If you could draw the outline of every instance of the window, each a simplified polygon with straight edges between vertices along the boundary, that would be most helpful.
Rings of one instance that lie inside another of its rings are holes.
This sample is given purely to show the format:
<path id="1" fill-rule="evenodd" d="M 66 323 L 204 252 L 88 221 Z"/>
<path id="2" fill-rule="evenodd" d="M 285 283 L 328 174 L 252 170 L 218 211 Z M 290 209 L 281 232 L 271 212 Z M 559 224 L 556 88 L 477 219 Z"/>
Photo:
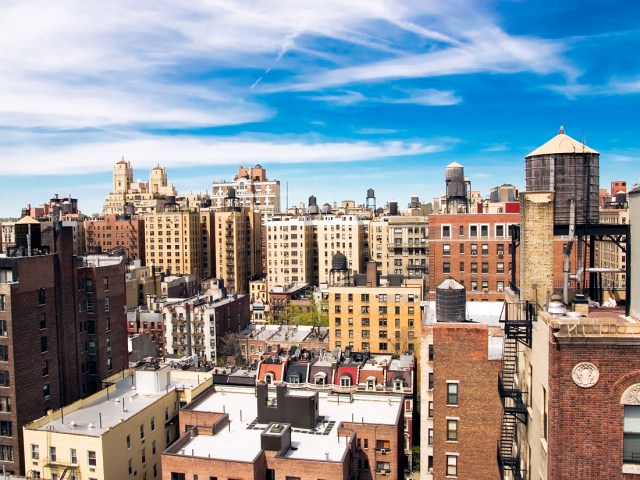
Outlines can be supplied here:
<path id="1" fill-rule="evenodd" d="M 55 462 L 57 459 L 56 447 L 54 446 L 50 446 L 49 449 L 49 453 L 50 461 Z"/>
<path id="2" fill-rule="evenodd" d="M 496 225 L 495 228 L 495 233 L 496 237 L 504 237 L 505 229 L 504 230 L 504 225 Z"/>
<path id="3" fill-rule="evenodd" d="M 0 461 L 13 461 L 13 450 L 12 446 L 2 445 L 0 445 Z"/>
<path id="4" fill-rule="evenodd" d="M 77 453 L 76 449 L 72 448 L 71 450 L 70 448 L 70 454 L 71 464 L 77 464 Z"/>
<path id="5" fill-rule="evenodd" d="M 342 375 L 340 379 L 340 386 L 343 387 L 350 387 L 351 385 L 351 377 L 348 375 Z"/>
<path id="6" fill-rule="evenodd" d="M 152 455 L 155 455 L 157 451 L 156 446 L 156 442 L 155 439 L 152 443 Z"/>
<path id="7" fill-rule="evenodd" d="M 171 472 L 170 480 L 186 480 L 186 476 L 185 473 L 177 472 Z"/>
<path id="8" fill-rule="evenodd" d="M 45 303 L 45 288 L 40 288 L 38 292 L 38 297 L 39 305 L 44 305 Z"/>
<path id="9" fill-rule="evenodd" d="M 451 226 L 449 225 L 442 225 L 442 238 L 449 238 L 451 235 Z"/>
<path id="10" fill-rule="evenodd" d="M 458 420 L 452 419 L 447 419 L 447 441 L 457 441 L 458 437 Z"/>
<path id="11" fill-rule="evenodd" d="M 458 383 L 448 382 L 447 383 L 447 405 L 458 405 Z"/>
<path id="12" fill-rule="evenodd" d="M 488 244 L 482 244 L 481 247 L 481 252 L 483 256 L 487 256 L 489 253 L 489 248 Z"/>
<path id="13" fill-rule="evenodd" d="M 547 398 L 547 394 L 546 390 L 543 386 L 542 389 L 542 395 L 543 417 L 543 436 L 545 440 L 548 440 L 548 417 Z"/>
<path id="14" fill-rule="evenodd" d="M 505 273 L 504 272 L 504 263 L 502 262 L 497 262 L 496 267 L 496 273 L 501 274 Z"/>
<path id="15" fill-rule="evenodd" d="M 30 447 L 31 455 L 31 459 L 34 460 L 39 460 L 39 445 L 35 444 L 31 444 Z"/>
<path id="16" fill-rule="evenodd" d="M 489 272 L 489 264 L 487 262 L 483 262 L 482 265 L 482 273 L 484 274 L 488 274 Z"/>
<path id="17" fill-rule="evenodd" d="M 478 282 L 476 281 L 471 281 L 471 291 L 474 292 L 478 290 Z"/>
<path id="18" fill-rule="evenodd" d="M 433 433 L 433 429 L 429 428 L 431 429 L 428 429 L 428 436 L 427 441 L 428 439 L 428 445 L 433 445 L 433 438 L 434 434 Z"/>
<path id="19" fill-rule="evenodd" d="M 3 311 L 6 309 L 6 295 L 4 294 L 0 294 L 0 310 Z"/>
<path id="20" fill-rule="evenodd" d="M 477 262 L 472 262 L 471 265 L 471 273 L 478 273 L 478 266 Z"/>
<path id="21" fill-rule="evenodd" d="M 470 252 L 472 256 L 477 256 L 478 248 L 477 249 L 477 244 L 471 244 L 470 248 Z"/>
<path id="22" fill-rule="evenodd" d="M 388 473 L 391 471 L 390 462 L 377 461 L 376 464 L 376 471 L 381 472 Z"/>
<path id="23" fill-rule="evenodd" d="M 104 301 L 104 308 L 105 312 L 109 312 L 110 308 L 110 305 L 109 298 L 105 298 Z"/>
<path id="24" fill-rule="evenodd" d="M 50 389 L 49 384 L 45 384 L 44 386 L 43 384 L 43 397 L 45 400 L 49 400 L 50 398 Z"/>
<path id="25" fill-rule="evenodd" d="M 430 372 L 428 376 L 428 389 L 431 390 L 433 389 L 434 385 L 434 373 L 432 372 Z"/>
<path id="26" fill-rule="evenodd" d="M 151 420 L 150 425 L 151 423 L 151 431 L 155 431 L 155 417 L 152 417 Z"/>
<path id="27" fill-rule="evenodd" d="M 143 440 L 145 439 L 144 425 L 140 425 L 139 429 L 140 431 L 140 439 Z"/>
<path id="28" fill-rule="evenodd" d="M 0 336 L 7 336 L 7 324 L 6 320 L 0 320 Z M 1 298 L 3 296 L 1 295 L 0 295 Z"/>
<path id="29" fill-rule="evenodd" d="M 7 371 L 0 371 L 0 386 L 5 386 L 5 387 L 10 385 L 10 379 L 9 372 Z"/>
<path id="30" fill-rule="evenodd" d="M 434 412 L 434 405 L 433 401 L 429 401 L 428 404 L 428 418 L 433 418 Z"/>
<path id="31" fill-rule="evenodd" d="M 489 228 L 488 225 L 481 225 L 481 236 L 484 237 L 488 237 Z"/>
<path id="32" fill-rule="evenodd" d="M 429 344 L 428 347 L 428 361 L 433 361 L 434 357 L 434 346 L 433 344 Z"/>
<path id="33" fill-rule="evenodd" d="M 41 352 L 46 352 L 48 348 L 47 343 L 47 337 L 45 336 L 43 337 L 41 337 L 40 344 Z"/>
<path id="34" fill-rule="evenodd" d="M 10 397 L 8 397 L 0 396 L 0 412 L 10 412 L 11 410 L 11 401 Z"/>
<path id="35" fill-rule="evenodd" d="M 446 455 L 446 475 L 449 476 L 457 476 L 457 456 L 455 455 Z"/>
<path id="36" fill-rule="evenodd" d="M 382 351 L 386 351 L 388 350 L 388 346 L 386 342 L 380 342 L 379 345 L 379 350 Z"/>
<path id="37" fill-rule="evenodd" d="M 470 237 L 477 237 L 478 235 L 478 229 L 477 225 L 470 225 L 469 228 L 469 233 Z"/>
<path id="38" fill-rule="evenodd" d="M 45 329 L 46 327 L 46 317 L 45 313 L 40 313 L 39 318 L 39 325 L 40 329 Z"/>
<path id="39" fill-rule="evenodd" d="M 126 440 L 127 449 L 130 449 L 131 447 L 131 436 L 129 435 L 127 435 Z"/>
<path id="40" fill-rule="evenodd" d="M 443 255 L 445 256 L 449 256 L 451 251 L 450 246 L 450 244 L 444 244 L 443 247 Z"/>
<path id="41" fill-rule="evenodd" d="M 450 273 L 451 269 L 450 266 L 450 262 L 443 262 L 443 273 Z"/>
<path id="42" fill-rule="evenodd" d="M 113 366 L 112 359 L 113 358 L 109 358 L 111 357 L 107 358 L 107 370 L 110 371 L 112 370 L 112 364 Z"/>
<path id="43" fill-rule="evenodd" d="M 109 281 L 108 277 L 105 276 L 103 279 L 103 286 L 105 291 L 108 291 L 109 289 Z"/>
<path id="44" fill-rule="evenodd" d="M 2 345 L 0 345 L 0 361 L 8 361 L 9 357 L 8 352 L 8 346 Z"/>
<path id="45" fill-rule="evenodd" d="M 145 464 L 146 462 L 146 450 L 144 447 L 141 452 L 141 460 L 142 464 Z"/>
<path id="46" fill-rule="evenodd" d="M 8 437 L 12 436 L 12 422 L 8 421 L 0 421 L 0 436 L 8 436 Z"/>
<path id="47" fill-rule="evenodd" d="M 96 452 L 94 451 L 87 451 L 88 465 L 90 466 L 94 466 L 94 468 L 97 464 L 97 461 Z"/>

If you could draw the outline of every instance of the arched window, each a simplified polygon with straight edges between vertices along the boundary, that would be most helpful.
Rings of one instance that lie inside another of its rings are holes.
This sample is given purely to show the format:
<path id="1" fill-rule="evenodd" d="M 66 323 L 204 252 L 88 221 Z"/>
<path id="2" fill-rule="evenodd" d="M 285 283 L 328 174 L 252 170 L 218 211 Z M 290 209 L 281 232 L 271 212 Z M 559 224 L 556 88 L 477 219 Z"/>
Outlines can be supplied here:
<path id="1" fill-rule="evenodd" d="M 315 385 L 324 386 L 326 383 L 326 373 L 324 372 L 319 372 L 314 375 L 314 381 Z"/>
<path id="2" fill-rule="evenodd" d="M 347 374 L 343 374 L 340 378 L 340 386 L 343 387 L 350 387 L 351 385 L 351 376 Z"/>
<path id="3" fill-rule="evenodd" d="M 621 398 L 621 402 L 624 406 L 624 428 L 623 451 L 623 463 L 629 463 L 640 464 L 640 384 L 635 384 L 626 389 Z"/>
<path id="4" fill-rule="evenodd" d="M 367 390 L 373 390 L 375 389 L 376 381 L 375 377 L 371 376 L 367 378 Z"/>
<path id="5" fill-rule="evenodd" d="M 268 385 L 273 383 L 275 376 L 273 372 L 267 372 L 265 375 L 265 383 Z"/>

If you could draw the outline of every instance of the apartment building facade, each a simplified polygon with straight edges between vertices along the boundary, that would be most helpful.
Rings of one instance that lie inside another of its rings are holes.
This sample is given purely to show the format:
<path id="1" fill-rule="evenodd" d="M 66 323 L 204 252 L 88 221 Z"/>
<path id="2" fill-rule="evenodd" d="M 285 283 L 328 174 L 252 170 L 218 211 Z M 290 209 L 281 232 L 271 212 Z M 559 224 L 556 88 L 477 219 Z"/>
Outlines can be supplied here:
<path id="1" fill-rule="evenodd" d="M 129 261 L 140 260 L 144 265 L 145 261 L 145 234 L 143 218 L 135 218 L 130 215 L 107 214 L 103 219 L 90 219 L 84 221 L 85 251 L 89 253 L 99 253 L 104 252 L 108 253 L 117 252 L 124 255 Z"/>
<path id="2" fill-rule="evenodd" d="M 399 277 L 378 281 L 375 272 L 375 263 L 370 261 L 370 281 L 348 286 L 329 285 L 328 292 L 329 329 L 330 335 L 329 340 L 330 348 L 340 348 L 351 347 L 352 350 L 399 354 L 405 352 L 418 354 L 420 341 L 421 303 L 425 295 L 424 278 L 410 279 Z"/>
<path id="3" fill-rule="evenodd" d="M 73 255 L 72 229 L 62 227 L 56 243 L 58 249 L 55 253 L 23 257 L 9 257 L 0 259 L 0 417 L 4 429 L 0 441 L 0 460 L 6 472 L 25 472 L 25 460 L 21 450 L 22 426 L 40 416 L 45 411 L 59 408 L 99 389 L 102 381 L 127 364 L 127 347 L 126 324 L 124 317 L 124 264 L 121 258 L 104 258 L 99 260 L 89 257 L 78 259 Z"/>
<path id="4" fill-rule="evenodd" d="M 428 273 L 428 216 L 390 216 L 372 219 L 369 224 L 369 258 L 377 263 L 380 273 L 384 276 L 391 274 L 397 274 L 409 277 L 422 276 Z"/>
<path id="5" fill-rule="evenodd" d="M 429 283 L 430 299 L 435 300 L 435 288 L 451 276 L 466 287 L 469 301 L 494 301 L 503 299 L 505 290 L 512 278 L 512 261 L 511 257 L 512 245 L 510 231 L 510 225 L 519 225 L 520 215 L 516 213 L 488 214 L 438 214 L 429 216 Z M 515 267 L 517 277 L 519 266 L 517 261 Z"/>
<path id="6" fill-rule="evenodd" d="M 269 180 L 267 177 L 267 171 L 259 163 L 253 167 L 246 167 L 240 166 L 237 173 L 232 181 L 216 181 L 212 182 L 212 190 L 211 197 L 212 207 L 217 209 L 223 208 L 228 197 L 230 189 L 234 189 L 234 194 L 238 198 L 240 206 L 258 210 L 262 213 L 270 215 L 281 211 L 280 200 L 280 184 L 279 180 Z"/>

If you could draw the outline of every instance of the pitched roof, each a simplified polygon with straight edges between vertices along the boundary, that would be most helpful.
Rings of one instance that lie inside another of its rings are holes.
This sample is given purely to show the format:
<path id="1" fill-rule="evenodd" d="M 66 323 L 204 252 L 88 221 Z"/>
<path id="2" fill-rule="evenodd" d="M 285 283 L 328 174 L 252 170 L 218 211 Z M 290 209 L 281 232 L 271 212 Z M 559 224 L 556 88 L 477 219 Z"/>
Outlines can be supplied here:
<path id="1" fill-rule="evenodd" d="M 525 156 L 528 157 L 542 155 L 570 153 L 591 153 L 598 154 L 600 153 L 575 140 L 564 133 L 564 130 L 561 126 L 559 133 L 550 140 L 527 155 Z"/>

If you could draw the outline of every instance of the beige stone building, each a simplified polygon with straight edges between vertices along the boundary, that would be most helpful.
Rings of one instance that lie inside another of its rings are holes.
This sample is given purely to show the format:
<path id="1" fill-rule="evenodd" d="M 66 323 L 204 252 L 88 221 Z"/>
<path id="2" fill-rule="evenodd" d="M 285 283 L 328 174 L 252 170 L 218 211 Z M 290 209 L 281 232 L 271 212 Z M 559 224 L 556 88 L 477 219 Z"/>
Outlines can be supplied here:
<path id="1" fill-rule="evenodd" d="M 378 269 L 383 276 L 391 274 L 399 274 L 405 276 L 421 276 L 427 273 L 428 269 L 428 216 L 390 216 L 377 218 L 369 222 L 369 258 L 377 262 Z"/>
<path id="2" fill-rule="evenodd" d="M 189 404 L 192 399 L 212 385 L 211 377 L 202 372 L 187 372 L 180 370 L 171 370 L 168 365 L 151 364 L 132 371 L 123 372 L 113 377 L 107 383 L 108 387 L 93 395 L 56 411 L 49 411 L 47 415 L 25 426 L 23 441 L 26 454 L 26 469 L 33 478 L 66 479 L 86 479 L 105 480 L 131 478 L 152 479 L 162 477 L 160 455 L 163 450 L 178 438 L 177 419 L 179 404 Z"/>
<path id="3" fill-rule="evenodd" d="M 261 215 L 259 211 L 246 207 L 228 207 L 222 210 L 215 211 L 215 234 L 214 238 L 215 260 L 215 278 L 223 279 L 230 292 L 249 294 L 249 281 L 261 275 L 262 269 L 262 238 Z"/>
<path id="4" fill-rule="evenodd" d="M 258 209 L 260 212 L 270 214 L 280 212 L 280 182 L 277 180 L 271 180 L 267 179 L 267 171 L 260 164 L 253 167 L 239 167 L 238 173 L 231 182 L 223 181 L 213 181 L 212 186 L 211 203 L 214 208 L 223 208 L 229 193 L 229 189 L 234 189 L 236 197 L 239 201 L 240 206 Z"/>
<path id="5" fill-rule="evenodd" d="M 613 270 L 618 269 L 618 271 L 601 272 L 602 284 L 604 291 L 603 300 L 613 297 L 617 302 L 625 298 L 625 292 L 626 276 L 625 271 L 626 267 L 627 255 L 609 236 L 605 239 L 596 241 L 595 246 L 595 253 L 596 267 Z M 629 210 L 627 206 L 626 208 L 608 208 L 600 210 L 600 224 L 625 224 L 629 223 Z"/>
<path id="6" fill-rule="evenodd" d="M 356 215 L 334 215 L 328 214 L 274 218 L 266 221 L 267 249 L 267 276 L 270 288 L 277 286 L 287 286 L 297 282 L 309 283 L 313 285 L 319 285 L 329 282 L 333 256 L 340 251 L 346 256 L 349 274 L 353 275 L 362 272 L 363 266 L 369 257 L 368 236 L 368 221 Z"/>
<path id="7" fill-rule="evenodd" d="M 419 354 L 421 314 L 421 303 L 425 296 L 425 283 L 423 278 L 412 279 L 396 277 L 377 280 L 375 270 L 368 275 L 366 281 L 361 282 L 356 278 L 355 285 L 343 286 L 328 286 L 329 308 L 330 349 L 350 347 L 355 351 L 369 351 L 377 353 L 390 353 L 399 354 L 405 352 Z"/>
<path id="8" fill-rule="evenodd" d="M 206 230 L 209 221 L 201 222 L 201 216 L 207 218 L 206 214 L 189 210 L 187 211 L 172 211 L 161 213 L 149 213 L 145 215 L 145 242 L 147 263 L 165 271 L 169 271 L 176 274 L 183 274 L 194 273 L 198 280 L 208 273 L 204 271 L 203 245 L 209 245 L 207 239 L 210 234 Z M 202 238 L 203 229 L 206 233 L 204 242 Z M 209 248 L 206 255 L 210 255 Z"/>
<path id="9" fill-rule="evenodd" d="M 103 214 L 142 214 L 160 212 L 164 210 L 165 203 L 173 197 L 175 201 L 176 191 L 173 185 L 168 183 L 167 173 L 165 167 L 155 166 L 151 172 L 149 182 L 134 181 L 133 170 L 130 162 L 123 159 L 115 164 L 113 172 L 113 188 L 103 205 Z"/>

